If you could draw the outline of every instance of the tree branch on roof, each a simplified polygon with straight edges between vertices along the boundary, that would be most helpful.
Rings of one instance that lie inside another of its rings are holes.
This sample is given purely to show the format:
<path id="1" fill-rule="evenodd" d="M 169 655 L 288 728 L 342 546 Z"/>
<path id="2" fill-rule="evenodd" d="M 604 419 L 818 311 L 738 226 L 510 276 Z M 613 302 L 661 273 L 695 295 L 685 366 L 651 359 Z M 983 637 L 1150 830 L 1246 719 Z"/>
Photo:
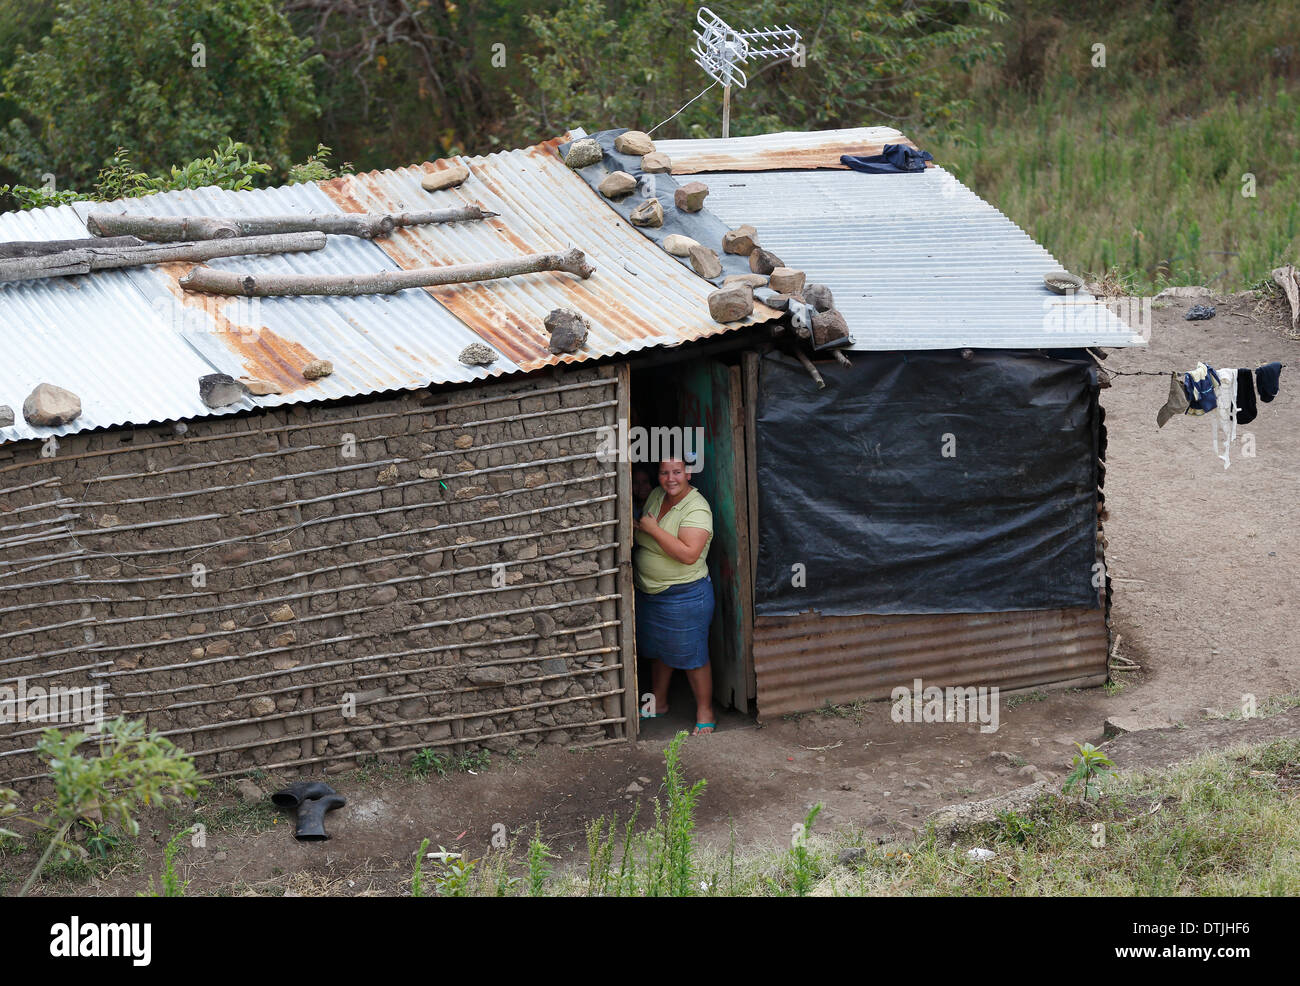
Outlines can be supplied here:
<path id="1" fill-rule="evenodd" d="M 94 246 L 39 256 L 0 259 L 0 283 L 84 274 L 99 270 L 141 266 L 176 261 L 202 261 L 219 257 L 311 251 L 323 248 L 326 242 L 326 235 L 317 231 L 286 234 L 230 238 L 166 244 L 116 247 Z"/>
<path id="2" fill-rule="evenodd" d="M 474 205 L 429 211 L 397 213 L 353 213 L 228 217 L 127 215 L 98 212 L 89 214 L 86 220 L 88 230 L 98 236 L 132 235 L 156 242 L 185 241 L 313 231 L 366 238 L 389 235 L 396 227 L 488 219 L 499 215 Z"/>
<path id="3" fill-rule="evenodd" d="M 394 293 L 403 289 L 488 280 L 546 271 L 568 272 L 584 279 L 596 270 L 588 264 L 582 251 L 575 248 L 563 254 L 537 254 L 470 264 L 346 275 L 246 274 L 198 266 L 179 280 L 183 289 L 225 295 L 266 296 L 311 295 L 347 296 Z"/>

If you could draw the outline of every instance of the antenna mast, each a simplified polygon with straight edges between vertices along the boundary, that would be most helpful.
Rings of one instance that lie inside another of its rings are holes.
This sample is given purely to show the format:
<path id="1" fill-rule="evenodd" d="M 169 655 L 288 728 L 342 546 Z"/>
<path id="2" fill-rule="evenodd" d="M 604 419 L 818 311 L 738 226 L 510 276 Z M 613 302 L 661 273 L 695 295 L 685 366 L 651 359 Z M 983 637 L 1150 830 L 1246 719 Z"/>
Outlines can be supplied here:
<path id="1" fill-rule="evenodd" d="M 696 15 L 700 29 L 694 31 L 696 63 L 711 77 L 723 86 L 722 137 L 729 137 L 731 88 L 734 84 L 743 89 L 747 87 L 747 77 L 741 66 L 753 60 L 768 58 L 795 58 L 801 51 L 801 37 L 799 31 L 787 25 L 783 27 L 776 26 L 746 31 L 737 31 L 706 7 L 701 7 Z"/>

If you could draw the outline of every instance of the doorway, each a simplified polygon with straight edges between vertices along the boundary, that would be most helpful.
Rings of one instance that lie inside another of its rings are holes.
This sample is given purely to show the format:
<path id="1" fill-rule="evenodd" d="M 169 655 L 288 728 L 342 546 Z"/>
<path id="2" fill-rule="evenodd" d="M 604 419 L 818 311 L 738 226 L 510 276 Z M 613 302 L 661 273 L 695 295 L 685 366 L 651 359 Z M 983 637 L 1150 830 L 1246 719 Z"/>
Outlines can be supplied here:
<path id="1" fill-rule="evenodd" d="M 751 718 L 751 704 L 756 694 L 752 650 L 752 571 L 749 479 L 746 411 L 741 363 L 698 357 L 674 363 L 631 369 L 629 427 L 639 429 L 642 439 L 675 435 L 699 455 L 699 467 L 690 480 L 712 507 L 714 535 L 706 557 L 716 599 L 709 646 L 715 710 L 719 716 L 719 729 L 726 729 L 729 721 Z M 684 673 L 674 674 L 667 720 L 642 720 L 641 731 L 655 737 L 693 726 L 694 704 Z M 638 456 L 636 446 L 630 446 L 632 460 L 622 466 L 633 471 L 633 489 L 641 482 L 658 485 L 657 462 L 645 462 L 663 452 L 651 441 L 641 447 L 653 454 Z M 650 693 L 650 660 L 637 658 L 638 696 Z"/>

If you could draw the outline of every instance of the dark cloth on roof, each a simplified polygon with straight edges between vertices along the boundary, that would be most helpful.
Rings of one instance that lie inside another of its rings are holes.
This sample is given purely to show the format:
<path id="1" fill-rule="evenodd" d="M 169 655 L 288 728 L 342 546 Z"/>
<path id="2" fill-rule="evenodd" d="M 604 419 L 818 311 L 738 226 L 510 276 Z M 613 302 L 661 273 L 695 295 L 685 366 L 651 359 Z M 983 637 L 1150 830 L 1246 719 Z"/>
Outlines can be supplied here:
<path id="1" fill-rule="evenodd" d="M 855 171 L 885 174 L 919 172 L 926 170 L 926 162 L 933 160 L 933 156 L 927 151 L 920 150 L 903 144 L 888 144 L 884 146 L 881 154 L 869 156 L 842 155 L 840 159 L 842 164 Z"/>
<path id="2" fill-rule="evenodd" d="M 1280 386 L 1280 374 L 1283 367 L 1280 362 L 1274 361 L 1257 368 L 1255 372 L 1256 381 L 1260 400 L 1270 402 L 1276 397 Z"/>
<path id="3" fill-rule="evenodd" d="M 1239 368 L 1237 372 L 1237 423 L 1242 424 L 1248 424 L 1257 417 L 1258 411 L 1253 373 L 1249 368 Z"/>

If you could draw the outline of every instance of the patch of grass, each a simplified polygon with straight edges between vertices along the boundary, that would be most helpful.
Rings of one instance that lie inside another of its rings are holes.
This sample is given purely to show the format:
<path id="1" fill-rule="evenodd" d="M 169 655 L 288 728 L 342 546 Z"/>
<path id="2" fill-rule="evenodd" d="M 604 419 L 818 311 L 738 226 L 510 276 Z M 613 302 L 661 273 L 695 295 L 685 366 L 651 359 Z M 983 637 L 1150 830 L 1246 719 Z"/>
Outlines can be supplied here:
<path id="1" fill-rule="evenodd" d="M 971 107 L 951 132 L 913 128 L 912 137 L 935 154 L 937 162 L 999 208 L 1074 271 L 1147 295 L 1167 285 L 1204 284 L 1226 293 L 1247 288 L 1300 252 L 1300 165 L 1294 121 L 1300 108 L 1300 86 L 1279 53 L 1293 59 L 1300 33 L 1291 5 L 1275 0 L 1198 7 L 1193 57 L 1178 58 L 1169 41 L 1175 32 L 1170 5 L 1117 4 L 1028 7 L 1013 30 L 1029 39 L 1040 71 L 1032 80 L 1007 78 L 1007 65 L 981 65 L 971 85 Z M 1106 41 L 1107 65 L 1093 65 L 1089 38 Z M 1018 46 L 1013 33 L 1004 39 L 1011 53 Z"/>
<path id="2" fill-rule="evenodd" d="M 448 759 L 446 755 L 429 748 L 423 748 L 415 753 L 407 769 L 407 774 L 414 779 L 426 779 L 433 773 L 440 777 L 445 777 L 448 772 Z"/>
<path id="3" fill-rule="evenodd" d="M 1041 690 L 1035 690 L 1019 693 L 1011 696 L 1006 699 L 1005 704 L 1008 709 L 1013 709 L 1021 705 L 1032 702 L 1038 702 L 1046 700 L 1048 696 L 1046 692 Z"/>
<path id="4" fill-rule="evenodd" d="M 825 718 L 832 718 L 849 719 L 856 725 L 861 725 L 869 703 L 861 701 L 840 705 L 833 705 L 828 701 L 817 711 Z"/>
<path id="5" fill-rule="evenodd" d="M 359 783 L 364 784 L 379 780 L 391 781 L 401 779 L 402 771 L 398 764 L 390 761 L 382 760 L 376 756 L 369 756 L 359 761 L 358 766 L 349 774 Z"/>
<path id="6" fill-rule="evenodd" d="M 83 884 L 119 869 L 138 870 L 144 861 L 144 853 L 127 835 L 114 825 L 95 823 L 84 819 L 77 822 L 69 833 L 70 851 L 65 859 L 60 853 L 53 853 L 40 872 L 43 880 Z M 34 832 L 28 839 L 24 852 L 40 853 L 44 851 L 51 835 L 46 832 Z"/>
<path id="7" fill-rule="evenodd" d="M 470 751 L 458 756 L 455 761 L 455 769 L 464 772 L 472 771 L 479 772 L 488 770 L 491 764 L 491 751 L 484 750 Z"/>
<path id="8" fill-rule="evenodd" d="M 175 870 L 175 857 L 179 853 L 182 841 L 191 833 L 192 829 L 185 829 L 176 833 L 168 842 L 164 852 L 164 866 L 162 871 L 160 888 L 155 888 L 153 877 L 150 877 L 149 891 L 139 895 L 153 897 L 184 897 L 189 881 L 181 881 Z"/>
<path id="9" fill-rule="evenodd" d="M 529 894 L 541 896 L 643 896 L 652 889 L 668 892 L 666 873 L 689 874 L 689 883 L 675 877 L 675 890 L 703 895 L 756 896 L 1040 896 L 1299 895 L 1300 885 L 1300 740 L 1285 740 L 1207 755 L 1170 770 L 1123 773 L 1092 801 L 1045 793 L 1035 804 L 999 814 L 993 821 L 971 826 L 948 840 L 933 829 L 909 841 L 882 846 L 856 828 L 825 836 L 810 833 L 815 816 L 803 818 L 805 838 L 786 848 L 738 851 L 734 841 L 720 850 L 704 850 L 679 840 L 695 810 L 693 803 L 658 811 L 647 830 L 637 831 L 637 819 L 600 818 L 587 829 L 586 861 L 562 859 L 536 834 L 523 861 L 510 850 L 493 851 L 468 878 L 465 893 L 478 896 Z M 986 863 L 966 859 L 965 852 L 972 847 L 990 848 L 997 855 Z M 669 771 L 664 784 L 681 798 L 687 790 L 679 772 Z M 681 856 L 665 847 L 676 837 Z M 851 846 L 853 852 L 840 863 L 840 853 Z"/>
<path id="10" fill-rule="evenodd" d="M 1225 713 L 1216 713 L 1209 718 L 1231 720 L 1242 720 L 1248 718 L 1267 718 L 1295 707 L 1300 706 L 1300 693 L 1289 693 L 1270 697 L 1255 706 L 1253 715 L 1247 715 L 1245 709 L 1239 707 Z"/>
<path id="11" fill-rule="evenodd" d="M 191 805 L 169 806 L 164 815 L 168 829 L 189 828 L 195 824 L 202 824 L 210 832 L 222 832 L 237 835 L 266 831 L 278 824 L 282 816 L 267 797 L 256 802 L 245 801 L 238 794 L 233 781 L 216 782 L 204 789 Z M 262 780 L 266 779 L 265 773 L 259 771 Z"/>

